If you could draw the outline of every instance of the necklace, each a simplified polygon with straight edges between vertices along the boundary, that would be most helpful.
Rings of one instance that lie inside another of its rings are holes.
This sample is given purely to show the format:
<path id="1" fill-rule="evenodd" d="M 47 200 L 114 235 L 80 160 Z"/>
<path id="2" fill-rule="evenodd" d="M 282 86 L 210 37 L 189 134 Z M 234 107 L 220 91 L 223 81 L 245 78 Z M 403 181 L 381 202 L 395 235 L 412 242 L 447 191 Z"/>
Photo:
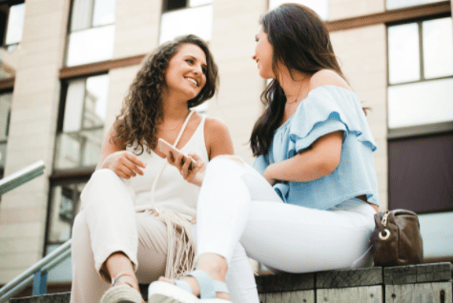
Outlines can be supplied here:
<path id="1" fill-rule="evenodd" d="M 299 98 L 302 86 L 303 83 L 301 83 L 297 94 L 295 99 L 293 101 L 289 102 L 288 101 L 288 97 L 291 97 L 295 95 L 285 95 L 287 99 L 286 105 L 287 104 L 292 104 L 296 102 L 297 102 L 298 98 Z"/>
<path id="2" fill-rule="evenodd" d="M 156 127 L 157 129 L 161 131 L 166 131 L 164 132 L 168 131 L 172 131 L 175 130 L 180 127 L 179 122 L 178 125 L 175 127 L 171 129 L 163 129 Z M 186 116 L 186 119 L 187 117 L 190 113 L 190 110 L 189 110 Z"/>

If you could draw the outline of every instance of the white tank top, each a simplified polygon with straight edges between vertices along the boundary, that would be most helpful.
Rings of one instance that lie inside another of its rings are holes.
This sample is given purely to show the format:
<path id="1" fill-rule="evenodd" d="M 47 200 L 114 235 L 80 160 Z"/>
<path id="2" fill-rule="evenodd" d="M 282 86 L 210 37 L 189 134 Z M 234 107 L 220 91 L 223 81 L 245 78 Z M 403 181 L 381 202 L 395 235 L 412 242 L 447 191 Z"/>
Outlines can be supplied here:
<path id="1" fill-rule="evenodd" d="M 160 209 L 168 209 L 177 213 L 190 220 L 196 212 L 197 201 L 200 187 L 189 183 L 184 180 L 177 168 L 167 163 L 157 182 L 154 194 L 154 200 L 156 208 Z M 149 153 L 145 150 L 142 154 L 138 156 L 140 160 L 147 164 L 143 176 L 138 175 L 127 180 L 125 180 L 129 185 L 135 194 L 135 207 L 136 211 L 141 211 L 153 208 L 151 204 L 151 188 L 154 180 L 162 166 L 167 160 L 161 157 L 154 152 Z M 180 150 L 186 154 L 194 152 L 200 156 L 207 165 L 209 160 L 204 135 L 205 115 L 202 119 L 194 133 L 187 143 Z M 127 150 L 133 153 L 133 147 L 128 147 Z"/>

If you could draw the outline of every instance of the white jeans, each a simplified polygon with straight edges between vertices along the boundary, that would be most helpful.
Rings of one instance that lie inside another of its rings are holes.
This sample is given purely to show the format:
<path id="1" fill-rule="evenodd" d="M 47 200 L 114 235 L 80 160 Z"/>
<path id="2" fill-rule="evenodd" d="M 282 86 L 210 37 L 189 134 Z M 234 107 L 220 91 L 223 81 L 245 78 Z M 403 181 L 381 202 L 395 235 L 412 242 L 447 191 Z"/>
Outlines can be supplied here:
<path id="1" fill-rule="evenodd" d="M 123 180 L 112 171 L 107 169 L 95 171 L 82 193 L 82 209 L 74 221 L 72 240 L 72 279 L 71 302 L 76 303 L 99 302 L 101 297 L 110 285 L 98 276 L 102 265 L 111 254 L 118 251 L 124 252 L 133 263 L 140 283 L 149 283 L 164 275 L 165 271 L 167 250 L 167 230 L 165 225 L 160 219 L 145 212 L 136 213 L 134 209 L 134 201 Z M 243 248 L 237 244 L 230 265 L 230 270 L 227 276 L 227 284 L 234 302 L 258 302 L 255 280 L 247 257 Z"/>
<path id="2" fill-rule="evenodd" d="M 244 248 L 248 256 L 262 263 L 274 272 L 279 271 L 298 273 L 372 266 L 372 245 L 370 237 L 374 227 L 374 218 L 375 210 L 367 203 L 355 198 L 348 200 L 329 210 L 311 209 L 284 203 L 265 179 L 249 165 L 240 163 L 230 159 L 219 157 L 209 163 L 199 197 L 197 215 L 198 257 L 205 253 L 215 253 L 225 257 L 230 266 L 234 251 L 239 242 Z"/>

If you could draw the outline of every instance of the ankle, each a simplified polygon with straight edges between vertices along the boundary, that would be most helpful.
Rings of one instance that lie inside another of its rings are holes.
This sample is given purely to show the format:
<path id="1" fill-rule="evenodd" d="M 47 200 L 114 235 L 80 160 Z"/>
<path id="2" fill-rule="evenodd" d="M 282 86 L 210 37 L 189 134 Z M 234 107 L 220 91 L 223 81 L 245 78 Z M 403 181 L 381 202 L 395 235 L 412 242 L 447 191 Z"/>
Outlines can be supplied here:
<path id="1" fill-rule="evenodd" d="M 210 253 L 208 254 L 203 254 L 199 259 L 197 265 L 197 269 L 201 270 L 207 273 L 212 280 L 220 281 L 225 282 L 226 273 L 228 268 L 228 265 L 225 258 L 219 255 Z"/>

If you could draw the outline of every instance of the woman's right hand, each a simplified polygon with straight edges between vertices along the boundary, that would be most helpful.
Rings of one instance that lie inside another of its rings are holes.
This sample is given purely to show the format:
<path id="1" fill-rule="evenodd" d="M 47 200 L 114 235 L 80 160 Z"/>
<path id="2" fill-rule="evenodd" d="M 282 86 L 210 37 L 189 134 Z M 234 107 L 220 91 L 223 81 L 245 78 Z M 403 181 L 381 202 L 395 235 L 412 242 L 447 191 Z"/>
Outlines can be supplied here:
<path id="1" fill-rule="evenodd" d="M 112 153 L 106 157 L 101 166 L 101 168 L 106 168 L 110 169 L 116 173 L 120 177 L 125 179 L 129 179 L 136 176 L 138 174 L 142 176 L 144 174 L 141 168 L 146 168 L 146 164 L 140 160 L 137 156 L 132 153 L 128 151 L 119 151 Z"/>
<path id="2" fill-rule="evenodd" d="M 186 158 L 182 153 L 176 154 L 170 151 L 167 157 L 168 163 L 176 167 L 184 179 L 188 182 L 197 186 L 201 186 L 204 178 L 205 164 L 201 157 L 195 153 L 189 153 Z M 197 165 L 192 169 L 190 169 L 190 166 L 192 159 L 196 161 Z"/>

